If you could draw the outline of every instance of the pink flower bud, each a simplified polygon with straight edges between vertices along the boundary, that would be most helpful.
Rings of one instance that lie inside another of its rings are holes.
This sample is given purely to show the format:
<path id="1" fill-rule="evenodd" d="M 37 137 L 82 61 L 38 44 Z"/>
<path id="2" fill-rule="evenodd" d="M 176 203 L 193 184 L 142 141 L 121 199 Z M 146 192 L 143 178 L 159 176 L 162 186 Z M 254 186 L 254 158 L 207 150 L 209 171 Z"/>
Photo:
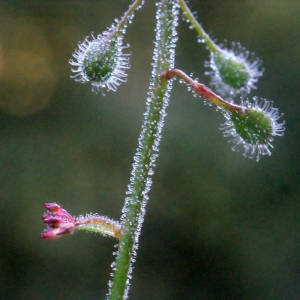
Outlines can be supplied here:
<path id="1" fill-rule="evenodd" d="M 97 214 L 88 214 L 84 217 L 85 216 L 80 216 L 76 218 L 69 214 L 65 209 L 61 208 L 58 204 L 54 203 L 47 203 L 43 206 L 48 210 L 42 217 L 43 221 L 47 226 L 44 232 L 41 236 L 41 238 L 57 238 L 65 234 L 72 233 L 76 228 L 80 230 L 85 230 L 94 232 L 98 232 L 104 235 L 113 236 L 111 237 L 119 238 L 120 234 L 121 234 L 122 226 L 117 222 L 104 216 L 100 216 Z"/>
<path id="2" fill-rule="evenodd" d="M 75 227 L 75 220 L 66 210 L 61 208 L 58 204 L 54 203 L 47 203 L 43 205 L 48 211 L 42 217 L 44 223 L 47 224 L 47 228 L 41 236 L 41 238 L 57 238 L 64 234 L 72 233 Z"/>

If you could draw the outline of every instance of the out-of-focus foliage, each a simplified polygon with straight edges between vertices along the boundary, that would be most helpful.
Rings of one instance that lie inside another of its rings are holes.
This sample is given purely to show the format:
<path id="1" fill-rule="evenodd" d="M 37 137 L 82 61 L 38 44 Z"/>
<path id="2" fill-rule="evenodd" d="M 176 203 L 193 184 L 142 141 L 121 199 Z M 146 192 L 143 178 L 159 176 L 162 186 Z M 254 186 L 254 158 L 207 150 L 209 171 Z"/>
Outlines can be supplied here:
<path id="1" fill-rule="evenodd" d="M 74 214 L 97 212 L 118 220 L 120 216 L 142 119 L 151 68 L 155 19 L 153 1 L 147 1 L 128 29 L 124 42 L 131 44 L 131 68 L 128 73 L 128 83 L 121 86 L 116 93 L 110 93 L 105 97 L 93 94 L 89 85 L 80 85 L 69 78 L 70 70 L 68 62 L 79 41 L 92 32 L 96 34 L 106 29 L 130 5 L 125 1 L 100 0 L 96 1 L 1 1 L 0 22 L 0 126 L 0 221 L 2 225 L 0 233 L 0 288 L 0 299 L 98 299 L 106 294 L 115 240 L 81 232 L 55 241 L 40 240 L 39 235 L 44 228 L 41 218 L 44 203 L 57 201 Z M 296 1 L 194 1 L 190 3 L 192 11 L 198 11 L 198 18 L 208 32 L 213 32 L 218 41 L 238 41 L 263 59 L 266 71 L 252 94 L 274 100 L 281 111 L 285 113 L 286 133 L 283 138 L 275 140 L 272 157 L 264 157 L 257 163 L 233 152 L 218 127 L 223 117 L 176 83 L 172 94 L 149 202 L 130 294 L 132 299 L 227 299 L 300 299 L 300 272 L 299 121 L 300 33 L 299 27 L 300 3 Z M 208 60 L 208 52 L 197 43 L 196 33 L 180 22 L 176 65 L 208 85 L 210 79 L 204 76 L 204 60 Z"/>

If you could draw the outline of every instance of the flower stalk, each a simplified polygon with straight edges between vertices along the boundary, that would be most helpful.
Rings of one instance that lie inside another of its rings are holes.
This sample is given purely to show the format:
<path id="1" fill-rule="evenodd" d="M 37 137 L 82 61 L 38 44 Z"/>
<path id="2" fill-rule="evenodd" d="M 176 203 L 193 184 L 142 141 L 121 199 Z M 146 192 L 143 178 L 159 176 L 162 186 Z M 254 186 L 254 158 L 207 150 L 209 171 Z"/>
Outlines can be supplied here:
<path id="1" fill-rule="evenodd" d="M 170 79 L 175 76 L 179 77 L 180 78 L 185 82 L 192 87 L 195 92 L 201 97 L 213 103 L 218 106 L 218 107 L 226 110 L 231 111 L 241 112 L 243 109 L 243 107 L 224 100 L 223 98 L 215 93 L 203 84 L 196 81 L 182 71 L 178 69 L 171 69 L 167 71 L 162 73 L 161 76 L 163 78 Z"/>
<path id="2" fill-rule="evenodd" d="M 127 22 L 133 17 L 134 11 L 140 7 L 142 5 L 143 1 L 144 0 L 135 0 L 129 7 L 127 11 L 126 11 L 121 19 L 110 33 L 107 37 L 108 39 L 112 39 L 115 35 L 119 35 L 120 33 L 124 33 L 123 30 L 126 26 Z"/>
<path id="3" fill-rule="evenodd" d="M 222 49 L 217 45 L 214 42 L 205 31 L 201 25 L 199 23 L 193 14 L 190 10 L 188 6 L 184 0 L 177 0 L 184 14 L 190 22 L 191 24 L 200 36 L 204 41 L 207 46 L 211 52 L 215 53 L 217 52 L 221 53 L 222 51 Z"/>
<path id="4" fill-rule="evenodd" d="M 114 272 L 114 276 L 111 284 L 109 296 L 109 300 L 119 300 L 128 298 L 129 281 L 131 277 L 132 267 L 138 246 L 138 239 L 140 234 L 145 212 L 145 207 L 148 199 L 148 195 L 152 182 L 151 178 L 158 153 L 158 148 L 161 137 L 161 133 L 164 122 L 172 82 L 165 79 L 160 76 L 162 72 L 166 71 L 174 66 L 175 43 L 177 39 L 175 27 L 177 26 L 178 10 L 175 0 L 163 0 L 158 3 L 157 18 L 156 37 L 152 77 L 149 88 L 146 111 L 141 133 L 138 142 L 138 147 L 134 159 L 132 174 L 128 188 L 126 201 L 122 211 L 123 214 L 121 218 L 123 229 L 120 236 L 116 260 L 113 266 Z"/>

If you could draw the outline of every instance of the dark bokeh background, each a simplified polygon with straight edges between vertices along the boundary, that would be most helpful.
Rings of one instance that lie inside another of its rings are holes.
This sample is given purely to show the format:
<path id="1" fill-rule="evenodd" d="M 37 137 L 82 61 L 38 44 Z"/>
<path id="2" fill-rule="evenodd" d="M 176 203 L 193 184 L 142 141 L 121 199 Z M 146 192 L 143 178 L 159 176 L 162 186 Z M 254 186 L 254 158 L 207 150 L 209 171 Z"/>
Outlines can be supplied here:
<path id="1" fill-rule="evenodd" d="M 129 1 L 106 0 L 90 1 L 0 1 L 0 171 L 0 299 L 104 299 L 110 274 L 115 241 L 101 236 L 82 232 L 53 241 L 38 238 L 44 227 L 40 218 L 44 211 L 43 203 L 55 201 L 76 215 L 86 212 L 97 212 L 119 219 L 143 115 L 151 68 L 155 20 L 154 1 L 148 1 L 136 16 L 125 37 L 125 42 L 131 44 L 132 57 L 127 84 L 123 84 L 116 93 L 110 93 L 105 97 L 91 93 L 90 84 L 81 85 L 70 79 L 70 66 L 68 62 L 77 44 L 92 32 L 101 32 L 128 7 Z M 191 7 L 207 31 L 220 41 L 237 41 L 264 60 L 265 72 L 254 94 L 274 101 L 285 114 L 286 132 L 284 137 L 275 139 L 272 157 L 263 157 L 259 163 L 245 158 L 239 153 L 234 153 L 218 128 L 224 117 L 187 92 L 186 87 L 176 82 L 166 120 L 160 152 L 144 225 L 130 293 L 131 299 L 201 299 L 205 300 L 260 299 L 300 299 L 299 107 L 300 19 L 300 2 L 295 0 L 209 1 L 191 0 Z M 203 64 L 209 57 L 203 45 L 196 42 L 196 33 L 180 20 L 176 65 L 188 73 L 192 72 L 208 85 L 210 80 L 205 76 Z"/>

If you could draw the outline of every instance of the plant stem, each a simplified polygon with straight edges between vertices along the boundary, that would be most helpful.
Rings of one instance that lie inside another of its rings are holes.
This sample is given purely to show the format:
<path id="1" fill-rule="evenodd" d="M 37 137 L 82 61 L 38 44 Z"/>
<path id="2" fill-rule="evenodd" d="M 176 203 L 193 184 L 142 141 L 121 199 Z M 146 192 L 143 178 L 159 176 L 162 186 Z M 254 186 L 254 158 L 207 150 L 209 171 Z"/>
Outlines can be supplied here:
<path id="1" fill-rule="evenodd" d="M 212 51 L 213 53 L 218 52 L 222 52 L 218 45 L 216 45 L 206 32 L 204 30 L 202 27 L 196 19 L 192 12 L 191 12 L 189 8 L 184 0 L 177 0 L 183 11 L 185 15 L 188 19 L 197 32 L 204 40 L 204 41 L 211 52 Z"/>
<path id="2" fill-rule="evenodd" d="M 84 217 L 82 216 L 78 218 L 76 218 L 75 227 L 76 225 L 77 230 L 84 230 L 88 231 L 101 233 L 101 234 L 117 238 L 119 238 L 122 229 L 121 225 L 117 222 L 104 216 L 100 216 L 96 214 L 93 215 L 91 214 Z"/>
<path id="3" fill-rule="evenodd" d="M 133 17 L 133 14 L 136 9 L 142 4 L 143 0 L 135 0 L 129 7 L 128 9 L 123 16 L 114 29 L 110 34 L 109 37 L 112 38 L 115 34 L 119 34 L 120 32 L 125 26 L 129 19 Z"/>
<path id="4" fill-rule="evenodd" d="M 162 73 L 161 76 L 163 78 L 170 79 L 176 76 L 180 78 L 188 84 L 193 88 L 195 92 L 199 94 L 199 96 L 217 105 L 217 106 L 226 110 L 238 112 L 237 111 L 241 112 L 245 109 L 243 107 L 232 103 L 225 100 L 220 96 L 216 94 L 211 90 L 203 84 L 196 81 L 182 71 L 178 69 L 171 69 L 167 71 Z"/>
<path id="5" fill-rule="evenodd" d="M 121 220 L 123 228 L 119 238 L 119 246 L 116 261 L 113 267 L 114 271 L 114 275 L 110 291 L 110 300 L 119 300 L 128 298 L 129 283 L 132 271 L 132 264 L 135 260 L 136 251 L 138 247 L 138 240 L 140 233 L 145 212 L 145 208 L 152 182 L 151 178 L 153 174 L 153 170 L 158 153 L 158 149 L 161 138 L 161 133 L 171 90 L 172 82 L 160 76 L 161 73 L 174 67 L 175 45 L 177 38 L 176 33 L 176 29 L 178 14 L 178 6 L 175 0 L 163 0 L 158 3 L 156 18 L 157 16 L 156 38 L 154 54 L 153 71 L 148 94 L 147 105 L 141 133 L 139 137 L 137 151 L 134 157 L 133 168 L 125 202 L 122 212 Z"/>

